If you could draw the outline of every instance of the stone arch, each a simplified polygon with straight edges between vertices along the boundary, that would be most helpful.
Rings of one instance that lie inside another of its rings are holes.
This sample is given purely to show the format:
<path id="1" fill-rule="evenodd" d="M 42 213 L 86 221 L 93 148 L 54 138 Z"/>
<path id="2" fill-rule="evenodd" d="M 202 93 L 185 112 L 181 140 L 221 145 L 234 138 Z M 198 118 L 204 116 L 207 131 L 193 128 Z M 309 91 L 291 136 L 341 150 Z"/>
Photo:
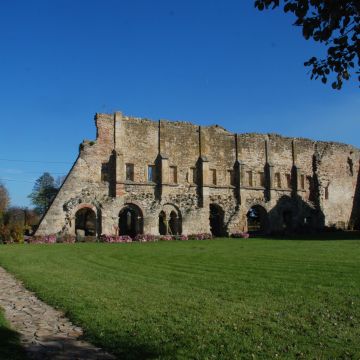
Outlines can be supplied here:
<path id="1" fill-rule="evenodd" d="M 159 234 L 162 235 L 166 235 L 167 233 L 167 226 L 166 213 L 163 211 L 162 210 L 159 214 Z"/>
<path id="2" fill-rule="evenodd" d="M 78 236 L 96 236 L 100 233 L 98 223 L 97 215 L 95 211 L 92 207 L 86 206 L 82 206 L 76 211 L 74 216 L 75 220 L 75 234 Z"/>
<path id="3" fill-rule="evenodd" d="M 126 203 L 120 211 L 119 213 L 118 230 L 119 235 L 126 235 L 130 236 L 134 238 L 137 235 L 143 233 L 143 213 L 140 207 L 133 203 Z"/>
<path id="4" fill-rule="evenodd" d="M 182 235 L 182 219 L 181 212 L 178 207 L 172 204 L 167 203 L 163 205 L 163 209 L 159 214 L 159 233 L 162 235 Z"/>
<path id="5" fill-rule="evenodd" d="M 209 215 L 210 229 L 213 236 L 226 236 L 226 229 L 225 225 L 224 220 L 225 213 L 223 209 L 220 205 L 213 203 L 212 202 L 209 206 Z"/>
<path id="6" fill-rule="evenodd" d="M 266 210 L 263 206 L 259 204 L 255 204 L 250 207 L 246 215 L 247 219 L 247 225 L 248 231 L 249 233 L 262 234 L 268 232 L 269 221 L 268 218 L 268 214 Z"/>

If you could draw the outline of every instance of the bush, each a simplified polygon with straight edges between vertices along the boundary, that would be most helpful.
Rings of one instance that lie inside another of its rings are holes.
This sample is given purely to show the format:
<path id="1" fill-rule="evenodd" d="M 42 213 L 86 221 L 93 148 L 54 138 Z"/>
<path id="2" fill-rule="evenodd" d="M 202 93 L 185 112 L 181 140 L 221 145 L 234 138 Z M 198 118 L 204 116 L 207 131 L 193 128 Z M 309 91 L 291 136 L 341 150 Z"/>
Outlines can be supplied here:
<path id="1" fill-rule="evenodd" d="M 211 239 L 213 238 L 212 234 L 208 233 L 200 233 L 196 234 L 192 234 L 188 235 L 188 239 L 191 240 L 206 240 Z"/>
<path id="2" fill-rule="evenodd" d="M 2 243 L 6 243 L 11 242 L 10 234 L 10 230 L 8 226 L 4 225 L 0 225 L 0 240 Z"/>
<path id="3" fill-rule="evenodd" d="M 27 242 L 30 244 L 53 244 L 57 242 L 57 238 L 56 235 L 49 235 L 45 236 L 35 236 L 29 237 L 27 238 Z"/>
<path id="4" fill-rule="evenodd" d="M 161 236 L 146 234 L 138 234 L 134 239 L 134 241 L 145 242 L 151 242 L 158 241 L 160 237 Z"/>
<path id="5" fill-rule="evenodd" d="M 76 237 L 72 235 L 68 234 L 63 234 L 65 235 L 58 236 L 57 239 L 57 243 L 75 243 L 76 241 Z"/>
<path id="6" fill-rule="evenodd" d="M 170 235 L 160 235 L 159 238 L 159 240 L 164 241 L 169 241 L 173 240 L 173 237 Z"/>
<path id="7" fill-rule="evenodd" d="M 24 233 L 25 229 L 24 226 L 17 223 L 13 223 L 5 225 L 0 225 L 0 243 L 23 243 L 24 241 Z"/>
<path id="8" fill-rule="evenodd" d="M 231 237 L 234 238 L 249 238 L 249 233 L 245 232 L 239 232 L 231 234 Z"/>
<path id="9" fill-rule="evenodd" d="M 130 236 L 126 235 L 108 235 L 102 234 L 100 237 L 100 241 L 106 243 L 128 243 L 132 242 L 132 238 Z"/>

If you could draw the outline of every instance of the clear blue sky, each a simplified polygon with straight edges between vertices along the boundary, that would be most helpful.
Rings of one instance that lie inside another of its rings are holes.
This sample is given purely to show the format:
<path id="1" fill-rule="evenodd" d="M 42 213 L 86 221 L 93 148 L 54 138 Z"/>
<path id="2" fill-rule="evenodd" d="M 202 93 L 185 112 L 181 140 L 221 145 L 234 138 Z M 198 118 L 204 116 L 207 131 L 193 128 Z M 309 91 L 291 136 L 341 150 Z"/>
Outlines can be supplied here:
<path id="1" fill-rule="evenodd" d="M 77 155 L 79 143 L 84 139 L 92 139 L 96 136 L 93 117 L 96 112 L 110 112 L 120 110 L 129 115 L 191 121 L 202 125 L 219 124 L 234 132 L 275 132 L 285 135 L 344 142 L 359 146 L 360 108 L 359 88 L 353 83 L 349 83 L 339 92 L 310 79 L 302 63 L 313 55 L 324 54 L 324 48 L 302 38 L 300 29 L 291 26 L 294 18 L 279 11 L 258 12 L 253 8 L 253 0 L 180 0 L 91 0 L 30 0 L 1 0 L 0 7 L 0 106 L 1 112 L 0 177 L 9 189 L 13 205 L 30 206 L 27 196 L 31 191 L 34 181 L 46 170 L 56 176 L 67 172 Z M 4 159 L 42 162 L 17 162 Z"/>

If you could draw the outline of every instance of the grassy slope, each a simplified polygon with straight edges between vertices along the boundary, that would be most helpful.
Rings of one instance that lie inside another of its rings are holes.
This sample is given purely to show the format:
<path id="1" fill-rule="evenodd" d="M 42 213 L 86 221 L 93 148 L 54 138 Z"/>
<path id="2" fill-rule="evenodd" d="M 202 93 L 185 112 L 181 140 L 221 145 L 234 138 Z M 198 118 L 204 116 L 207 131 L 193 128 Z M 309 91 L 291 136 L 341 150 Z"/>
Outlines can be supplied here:
<path id="1" fill-rule="evenodd" d="M 0 360 L 20 360 L 25 359 L 25 354 L 23 350 L 19 344 L 19 337 L 17 333 L 10 329 L 4 317 L 3 313 L 0 308 Z"/>
<path id="2" fill-rule="evenodd" d="M 241 240 L 220 240 L 207 241 L 165 242 L 146 244 L 99 244 L 7 246 L 0 247 L 0 264 L 14 273 L 49 303 L 65 310 L 74 321 L 85 328 L 87 338 L 107 348 L 125 359 L 162 358 L 234 359 L 255 357 L 260 359 L 279 358 L 360 358 L 360 241 L 327 241 Z"/>

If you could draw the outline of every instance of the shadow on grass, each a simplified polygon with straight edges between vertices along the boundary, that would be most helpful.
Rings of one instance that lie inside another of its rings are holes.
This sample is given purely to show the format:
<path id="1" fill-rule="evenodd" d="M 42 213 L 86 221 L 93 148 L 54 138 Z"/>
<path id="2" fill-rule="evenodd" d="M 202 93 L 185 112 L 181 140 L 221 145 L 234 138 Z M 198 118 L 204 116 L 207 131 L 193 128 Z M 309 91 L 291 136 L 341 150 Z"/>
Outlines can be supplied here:
<path id="1" fill-rule="evenodd" d="M 18 334 L 6 328 L 1 328 L 0 333 L 0 360 L 7 360 L 44 359 L 49 360 L 57 358 L 61 359 L 86 360 L 92 359 L 101 360 L 114 360 L 118 359 L 131 360 L 154 359 L 159 357 L 160 353 L 153 348 L 148 344 L 143 344 L 134 337 L 126 337 L 122 339 L 114 339 L 114 343 L 101 344 L 101 346 L 107 346 L 108 352 L 87 342 L 80 339 L 72 339 L 56 336 L 43 337 L 36 343 L 30 345 L 23 349 L 18 343 Z"/>
<path id="2" fill-rule="evenodd" d="M 0 324 L 0 360 L 23 360 L 27 358 L 25 354 L 25 350 L 23 348 L 20 344 L 19 335 L 18 333 Z"/>
<path id="3" fill-rule="evenodd" d="M 258 238 L 276 240 L 304 240 L 308 241 L 315 240 L 331 241 L 340 240 L 360 240 L 360 231 L 327 231 L 329 232 L 324 231 L 324 232 L 311 233 L 295 234 L 268 235 L 255 235 L 251 237 Z"/>

